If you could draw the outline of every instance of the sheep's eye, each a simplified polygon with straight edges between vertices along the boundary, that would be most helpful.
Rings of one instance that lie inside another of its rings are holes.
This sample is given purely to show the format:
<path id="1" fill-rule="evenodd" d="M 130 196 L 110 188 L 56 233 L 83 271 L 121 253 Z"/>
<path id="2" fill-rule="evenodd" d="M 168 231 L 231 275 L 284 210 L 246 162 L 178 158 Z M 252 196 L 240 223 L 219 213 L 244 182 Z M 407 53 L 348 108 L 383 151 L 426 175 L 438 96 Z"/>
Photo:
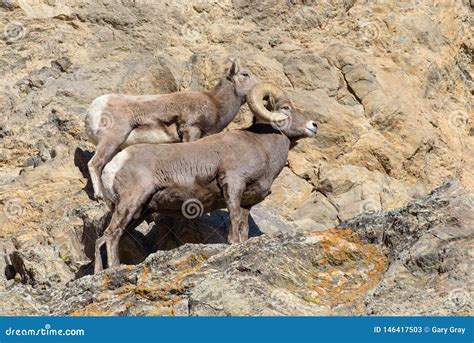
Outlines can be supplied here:
<path id="1" fill-rule="evenodd" d="M 248 78 L 250 76 L 247 72 L 243 72 L 242 75 L 244 77 Z"/>
<path id="2" fill-rule="evenodd" d="M 287 111 L 290 111 L 291 110 L 289 106 L 284 106 L 280 109 Z"/>

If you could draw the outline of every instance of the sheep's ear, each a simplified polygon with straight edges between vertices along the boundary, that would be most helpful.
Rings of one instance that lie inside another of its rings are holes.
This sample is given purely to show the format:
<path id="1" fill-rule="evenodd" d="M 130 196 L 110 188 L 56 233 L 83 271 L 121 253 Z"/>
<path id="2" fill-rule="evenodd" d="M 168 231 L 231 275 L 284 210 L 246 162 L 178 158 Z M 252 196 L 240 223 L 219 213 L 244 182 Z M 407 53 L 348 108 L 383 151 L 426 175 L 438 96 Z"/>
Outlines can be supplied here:
<path id="1" fill-rule="evenodd" d="M 234 59 L 231 66 L 229 70 L 229 74 L 230 76 L 235 75 L 240 71 L 241 67 L 240 63 L 240 59 L 239 58 L 235 58 L 237 59 Z"/>

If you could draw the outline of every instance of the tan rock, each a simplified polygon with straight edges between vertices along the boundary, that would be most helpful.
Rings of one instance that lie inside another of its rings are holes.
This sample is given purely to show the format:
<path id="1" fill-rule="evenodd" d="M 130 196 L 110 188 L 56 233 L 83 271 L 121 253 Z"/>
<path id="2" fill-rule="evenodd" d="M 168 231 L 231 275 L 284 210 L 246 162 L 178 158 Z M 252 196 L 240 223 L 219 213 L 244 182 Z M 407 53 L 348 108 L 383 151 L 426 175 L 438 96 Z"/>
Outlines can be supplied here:
<path id="1" fill-rule="evenodd" d="M 281 86 L 320 128 L 315 139 L 302 140 L 290 153 L 288 165 L 273 186 L 273 194 L 252 210 L 252 235 L 285 231 L 326 229 L 361 213 L 395 208 L 423 195 L 449 179 L 458 178 L 467 191 L 474 191 L 474 166 L 473 55 L 472 5 L 467 1 L 332 1 L 328 2 L 282 1 L 273 3 L 245 1 L 123 1 L 112 4 L 102 1 L 8 1 L 0 2 L 0 28 L 4 34 L 0 42 L 0 212 L 0 271 L 7 270 L 9 278 L 0 280 L 1 285 L 17 287 L 20 275 L 11 275 L 11 264 L 1 261 L 15 251 L 21 255 L 26 268 L 33 272 L 25 282 L 41 284 L 60 283 L 90 273 L 93 243 L 106 221 L 105 206 L 89 199 L 85 164 L 94 148 L 83 130 L 83 122 L 87 107 L 96 96 L 109 93 L 147 94 L 213 87 L 229 63 L 229 59 L 239 56 L 261 79 Z M 173 236 L 166 227 L 144 224 L 122 243 L 122 257 L 129 263 L 138 263 L 153 250 L 174 248 L 183 243 L 223 243 L 226 215 L 224 211 L 181 226 L 180 233 Z M 292 293 L 281 287 L 273 289 L 276 303 L 286 300 L 307 305 Z M 246 105 L 228 129 L 243 128 L 253 120 Z M 148 309 L 129 313 L 169 313 L 169 306 Z M 11 307 L 29 300 L 14 293 L 8 300 Z M 92 306 L 83 313 L 94 314 L 113 309 Z M 324 303 L 315 313 L 330 313 Z M 439 247 L 432 242 L 427 242 L 428 252 Z M 161 216 L 157 223 L 173 225 Z M 188 304 L 182 300 L 178 308 L 182 311 Z M 126 307 L 117 304 L 120 313 L 126 312 Z M 22 314 L 20 307 L 11 313 Z M 317 295 L 308 293 L 311 300 Z"/>

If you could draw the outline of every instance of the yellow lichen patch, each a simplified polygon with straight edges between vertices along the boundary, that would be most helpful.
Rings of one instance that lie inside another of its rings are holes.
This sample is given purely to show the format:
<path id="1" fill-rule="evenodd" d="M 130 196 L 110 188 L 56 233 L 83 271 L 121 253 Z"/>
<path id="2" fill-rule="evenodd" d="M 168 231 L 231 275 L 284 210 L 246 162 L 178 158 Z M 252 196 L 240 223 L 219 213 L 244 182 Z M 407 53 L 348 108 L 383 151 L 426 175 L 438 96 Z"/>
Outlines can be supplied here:
<path id="1" fill-rule="evenodd" d="M 205 257 L 201 256 L 196 256 L 191 254 L 182 257 L 174 264 L 177 269 L 175 276 L 166 282 L 162 282 L 158 284 L 153 280 L 149 280 L 145 277 L 148 273 L 147 269 L 143 271 L 139 277 L 139 281 L 134 291 L 136 296 L 155 302 L 156 306 L 147 315 L 174 315 L 175 313 L 174 306 L 180 301 L 180 297 L 176 295 L 184 292 L 186 286 L 184 279 L 190 274 L 197 271 L 201 268 L 201 262 L 205 260 Z"/>
<path id="2" fill-rule="evenodd" d="M 110 280 L 110 277 L 108 273 L 105 273 L 102 281 L 102 286 L 101 284 L 102 289 L 108 289 Z"/>
<path id="3" fill-rule="evenodd" d="M 189 257 L 189 261 L 192 265 L 196 265 L 201 263 L 207 260 L 206 256 L 202 255 L 197 255 L 191 254 Z"/>
<path id="4" fill-rule="evenodd" d="M 92 303 L 81 309 L 75 311 L 69 314 L 71 316 L 110 316 L 115 315 L 109 310 L 103 310 L 100 308 L 100 304 L 94 303 Z"/>
<path id="5" fill-rule="evenodd" d="M 207 259 L 204 255 L 200 254 L 201 255 L 192 254 L 192 253 L 184 256 L 179 259 L 175 262 L 175 266 L 180 269 L 183 270 L 194 267 L 201 264 L 203 262 Z"/>
<path id="6" fill-rule="evenodd" d="M 363 250 L 357 249 L 364 244 L 351 230 L 347 229 L 342 230 L 331 230 L 313 233 L 316 236 L 321 236 L 320 245 L 324 251 L 323 260 L 327 263 L 333 266 L 337 266 L 357 260 L 363 255 Z"/>
<path id="7" fill-rule="evenodd" d="M 145 284 L 148 274 L 148 267 L 145 265 L 144 265 L 141 272 L 140 273 L 137 278 L 138 279 L 137 284 L 135 288 L 135 293 L 139 295 L 142 294 L 147 294 L 148 292 L 145 286 Z"/>
<path id="8" fill-rule="evenodd" d="M 375 286 L 379 281 L 387 267 L 387 258 L 378 247 L 363 242 L 358 235 L 349 229 L 332 230 L 315 232 L 310 235 L 319 237 L 318 242 L 321 248 L 321 255 L 317 261 L 318 271 L 312 274 L 314 278 L 307 287 L 309 292 L 302 298 L 310 302 L 320 304 L 328 304 L 333 308 L 343 306 L 349 308 L 355 308 L 357 313 L 363 310 L 363 300 L 367 291 Z"/>
<path id="9" fill-rule="evenodd" d="M 307 294 L 306 293 L 303 297 L 304 300 L 310 302 L 318 304 L 322 304 L 321 305 L 325 303 L 323 299 L 321 297 Z"/>
<path id="10" fill-rule="evenodd" d="M 125 285 L 119 288 L 115 291 L 115 294 L 120 296 L 124 295 L 129 294 L 134 290 L 134 287 L 132 285 L 128 284 Z"/>

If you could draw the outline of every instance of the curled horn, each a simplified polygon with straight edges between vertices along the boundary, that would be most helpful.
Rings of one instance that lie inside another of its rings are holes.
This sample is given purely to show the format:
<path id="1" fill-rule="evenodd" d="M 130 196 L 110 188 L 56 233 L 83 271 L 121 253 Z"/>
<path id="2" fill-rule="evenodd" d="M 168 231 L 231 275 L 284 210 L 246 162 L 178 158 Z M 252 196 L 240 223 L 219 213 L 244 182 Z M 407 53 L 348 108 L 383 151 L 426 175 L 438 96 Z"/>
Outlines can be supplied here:
<path id="1" fill-rule="evenodd" d="M 265 121 L 270 122 L 275 122 L 284 120 L 288 119 L 286 115 L 278 112 L 272 112 L 266 109 L 263 103 L 263 99 L 267 96 L 272 96 L 276 98 L 284 97 L 284 93 L 277 87 L 271 84 L 265 83 L 259 83 L 255 85 L 247 95 L 247 102 L 251 110 L 256 116 Z"/>

